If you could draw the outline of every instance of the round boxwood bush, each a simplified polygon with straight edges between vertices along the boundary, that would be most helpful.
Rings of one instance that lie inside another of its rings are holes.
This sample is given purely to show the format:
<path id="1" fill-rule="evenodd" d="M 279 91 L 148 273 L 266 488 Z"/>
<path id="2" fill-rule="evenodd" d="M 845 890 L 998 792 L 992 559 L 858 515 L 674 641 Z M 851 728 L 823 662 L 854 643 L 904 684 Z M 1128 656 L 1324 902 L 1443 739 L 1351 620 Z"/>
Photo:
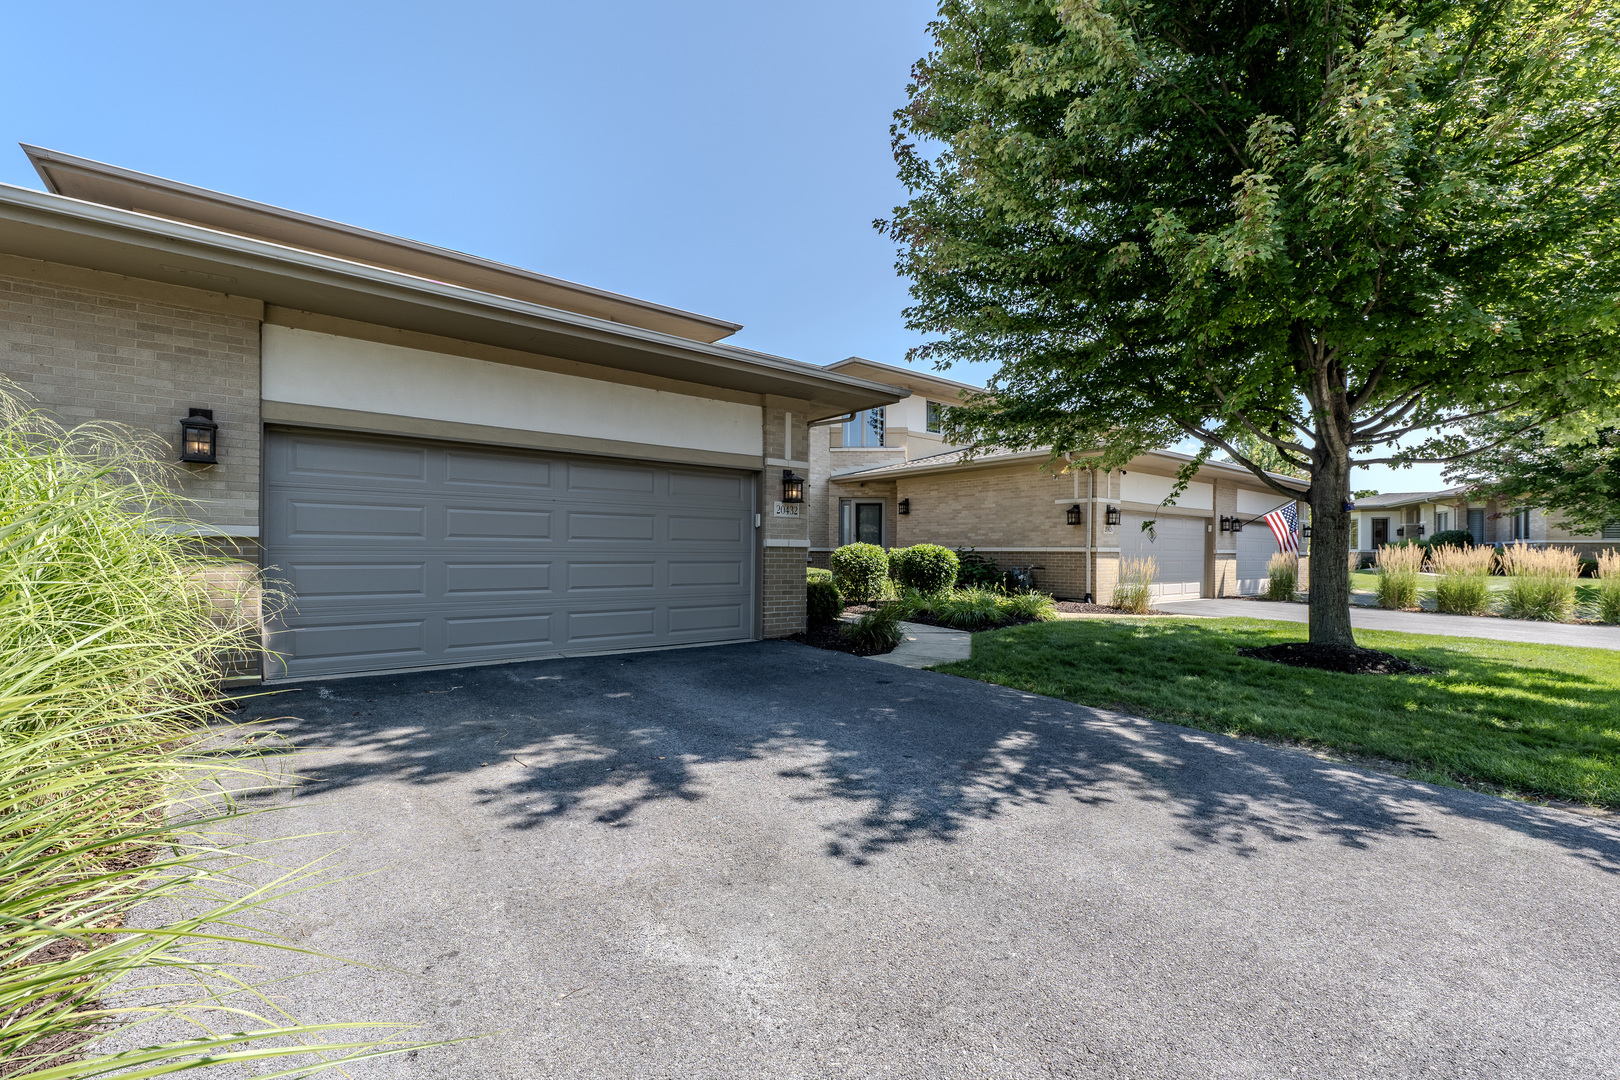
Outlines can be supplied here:
<path id="1" fill-rule="evenodd" d="M 893 551 L 890 557 L 898 583 L 905 588 L 914 588 L 926 595 L 937 595 L 948 591 L 956 583 L 959 561 L 957 553 L 941 546 L 927 543 Z"/>
<path id="2" fill-rule="evenodd" d="M 807 617 L 810 624 L 823 624 L 835 622 L 841 614 L 844 606 L 844 598 L 829 574 L 827 578 L 810 579 L 807 583 Z"/>
<path id="3" fill-rule="evenodd" d="M 807 581 L 824 581 L 831 582 L 834 578 L 831 570 L 814 567 L 807 567 L 806 571 Z"/>
<path id="4" fill-rule="evenodd" d="M 1466 548 L 1474 546 L 1472 534 L 1465 530 L 1457 530 L 1453 529 L 1436 532 L 1428 538 L 1426 546 L 1430 547 L 1451 546 L 1462 548 Z"/>
<path id="5" fill-rule="evenodd" d="M 857 603 L 865 603 L 878 599 L 883 595 L 888 577 L 889 561 L 887 552 L 878 545 L 857 543 L 841 547 L 832 552 L 831 561 L 835 582 L 847 600 Z"/>

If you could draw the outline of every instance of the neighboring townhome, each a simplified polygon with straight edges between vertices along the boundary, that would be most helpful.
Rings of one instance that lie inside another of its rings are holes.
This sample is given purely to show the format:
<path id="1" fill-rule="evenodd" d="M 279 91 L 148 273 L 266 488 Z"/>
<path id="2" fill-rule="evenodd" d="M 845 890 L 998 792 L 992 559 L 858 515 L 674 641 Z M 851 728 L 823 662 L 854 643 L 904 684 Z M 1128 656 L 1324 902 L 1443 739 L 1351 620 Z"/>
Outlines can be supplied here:
<path id="1" fill-rule="evenodd" d="M 923 542 L 975 549 L 1001 567 L 1034 566 L 1038 587 L 1065 599 L 1110 599 L 1121 559 L 1152 557 L 1158 563 L 1159 600 L 1251 594 L 1265 589 L 1268 561 L 1282 548 L 1263 517 L 1292 504 L 1302 525 L 1306 509 L 1269 488 L 1243 467 L 1207 462 L 1172 506 L 1164 505 L 1188 456 L 1166 451 L 1143 455 L 1112 473 L 1087 467 L 1084 456 L 1052 466 L 1048 451 L 966 453 L 943 442 L 938 411 L 984 389 L 853 357 L 829 368 L 910 390 L 910 398 L 811 429 L 809 504 L 812 563 L 826 567 L 833 548 L 856 541 L 897 548 Z M 1277 476 L 1278 483 L 1303 491 L 1300 480 Z"/>
<path id="2" fill-rule="evenodd" d="M 719 343 L 739 326 L 485 260 L 37 148 L 25 148 L 49 193 L 0 185 L 0 371 L 60 421 L 111 420 L 154 432 L 173 445 L 198 532 L 285 581 L 291 595 L 268 627 L 272 678 L 382 671 L 784 636 L 803 629 L 808 525 L 783 474 L 808 472 L 811 422 L 897 403 L 907 392 L 853 372 L 826 369 Z"/>
<path id="3" fill-rule="evenodd" d="M 1582 554 L 1593 554 L 1620 539 L 1620 521 L 1607 526 L 1598 534 L 1577 535 L 1570 532 L 1556 512 L 1551 514 L 1537 508 L 1501 504 L 1495 501 L 1470 501 L 1463 487 L 1452 487 L 1436 491 L 1380 494 L 1355 499 L 1352 532 L 1356 549 L 1371 555 L 1381 546 L 1406 540 L 1423 540 L 1439 532 L 1459 530 L 1468 532 L 1476 545 L 1509 544 L 1520 541 L 1573 547 Z"/>

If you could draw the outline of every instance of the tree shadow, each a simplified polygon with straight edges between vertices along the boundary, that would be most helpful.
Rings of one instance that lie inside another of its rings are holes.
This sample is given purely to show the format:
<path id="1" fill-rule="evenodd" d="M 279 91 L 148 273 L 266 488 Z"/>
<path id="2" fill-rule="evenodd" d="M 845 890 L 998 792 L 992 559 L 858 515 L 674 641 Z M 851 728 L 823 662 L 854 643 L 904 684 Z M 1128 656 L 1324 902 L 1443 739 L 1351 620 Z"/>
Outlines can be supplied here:
<path id="1" fill-rule="evenodd" d="M 1561 812 L 1368 772 L 1290 750 L 1077 706 L 1057 699 L 779 641 L 713 648 L 536 662 L 324 682 L 248 700 L 239 719 L 267 723 L 309 754 L 298 759 L 297 798 L 321 797 L 384 779 L 429 786 L 477 773 L 476 798 L 512 830 L 536 830 L 567 817 L 621 830 L 637 825 L 639 811 L 661 802 L 703 800 L 708 766 L 769 762 L 795 800 L 835 807 L 824 854 L 860 866 L 902 844 L 956 840 L 966 829 L 1022 808 L 1066 801 L 1100 810 L 1129 801 L 1160 806 L 1178 827 L 1184 849 L 1218 847 L 1246 857 L 1271 844 L 1321 840 L 1363 849 L 1393 838 L 1437 839 L 1436 821 L 1447 816 L 1483 822 L 1542 840 L 1603 871 L 1620 873 L 1620 830 Z"/>

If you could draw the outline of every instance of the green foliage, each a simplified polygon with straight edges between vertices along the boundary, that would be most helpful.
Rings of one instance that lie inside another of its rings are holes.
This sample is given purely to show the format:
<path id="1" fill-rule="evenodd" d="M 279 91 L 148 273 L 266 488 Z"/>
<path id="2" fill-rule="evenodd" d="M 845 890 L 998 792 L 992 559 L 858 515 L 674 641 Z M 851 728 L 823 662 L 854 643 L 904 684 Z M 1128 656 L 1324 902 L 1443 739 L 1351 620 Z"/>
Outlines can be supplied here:
<path id="1" fill-rule="evenodd" d="M 1157 571 L 1156 559 L 1122 559 L 1119 568 L 1119 574 L 1111 599 L 1111 606 L 1123 611 L 1139 614 L 1150 611 L 1152 600 L 1152 587 L 1156 579 Z"/>
<path id="2" fill-rule="evenodd" d="M 834 576 L 831 570 L 827 569 L 812 567 L 807 567 L 806 572 L 807 582 L 823 581 L 830 582 L 834 581 Z"/>
<path id="3" fill-rule="evenodd" d="M 882 597 L 888 587 L 889 559 L 887 552 L 878 545 L 856 543 L 837 548 L 831 555 L 832 572 L 840 590 L 848 600 L 854 603 L 869 603 Z"/>
<path id="4" fill-rule="evenodd" d="M 1473 546 L 1473 537 L 1467 530 L 1459 530 L 1454 529 L 1438 531 L 1427 539 L 1425 546 L 1432 548 L 1447 546 L 1462 548 Z"/>
<path id="5" fill-rule="evenodd" d="M 1467 486 L 1472 499 L 1542 507 L 1559 513 L 1567 527 L 1576 533 L 1598 533 L 1606 523 L 1620 521 L 1620 428 L 1599 425 L 1596 410 L 1566 420 L 1561 426 L 1520 430 L 1527 418 L 1512 415 L 1483 417 L 1471 426 L 1472 441 L 1482 452 L 1446 470 L 1447 479 Z M 1610 407 L 1604 421 L 1614 424 L 1613 413 L 1618 407 Z"/>
<path id="6" fill-rule="evenodd" d="M 1510 618 L 1538 621 L 1567 622 L 1574 616 L 1577 584 L 1572 579 L 1547 576 L 1511 576 L 1500 598 L 1502 613 Z"/>
<path id="7" fill-rule="evenodd" d="M 1233 435 L 1231 440 L 1233 445 L 1247 462 L 1267 472 L 1277 473 L 1308 480 L 1308 469 L 1285 456 L 1279 449 L 1252 432 L 1242 431 Z"/>
<path id="8" fill-rule="evenodd" d="M 983 587 L 971 587 L 951 590 L 942 594 L 926 595 L 916 590 L 908 590 L 904 597 L 893 605 L 904 612 L 901 618 L 926 618 L 954 628 L 974 631 L 992 628 L 1013 620 L 1048 621 L 1057 618 L 1055 603 L 1050 596 L 1036 592 L 1009 594 Z"/>
<path id="9" fill-rule="evenodd" d="M 1352 498 L 1357 500 L 1361 499 L 1375 497 L 1380 493 L 1375 489 L 1359 489 L 1353 492 Z"/>
<path id="10" fill-rule="evenodd" d="M 1026 618 L 1041 622 L 1054 621 L 1058 616 L 1054 600 L 1047 594 L 1036 592 L 1026 592 L 1004 597 L 1001 603 L 1003 612 L 1014 617 Z"/>
<path id="11" fill-rule="evenodd" d="M 844 599 L 838 588 L 829 575 L 827 579 L 817 579 L 807 582 L 807 619 L 812 624 L 823 624 L 836 621 L 843 611 Z"/>
<path id="12" fill-rule="evenodd" d="M 209 955 L 224 934 L 248 948 L 297 948 L 251 925 L 256 910 L 314 886 L 321 875 L 309 868 L 290 870 L 264 886 L 236 877 L 232 865 L 263 863 L 220 829 L 240 813 L 228 791 L 271 780 L 256 764 L 258 734 L 233 731 L 216 703 L 222 655 L 253 651 L 254 593 L 229 567 L 181 541 L 163 490 L 168 468 L 149 449 L 113 428 L 90 426 L 66 434 L 0 394 L 0 756 L 0 1061 L 7 1070 L 62 1079 L 117 1074 L 156 1076 L 194 1069 L 204 1054 L 221 1065 L 292 1058 L 301 1074 L 409 1048 L 365 1035 L 397 1031 L 397 1025 L 342 1024 L 362 1040 L 322 1044 L 332 1029 L 291 1022 L 244 980 L 240 965 Z M 146 1046 L 134 1026 L 188 1026 L 199 1040 Z M 225 1031 L 251 1034 L 214 1034 L 219 1018 L 230 1015 Z M 118 1045 L 142 1049 L 103 1049 L 110 1035 Z"/>
<path id="13" fill-rule="evenodd" d="M 1274 601 L 1291 601 L 1298 590 L 1298 561 L 1296 557 L 1280 553 L 1273 556 L 1268 565 L 1268 576 L 1267 599 Z"/>
<path id="14" fill-rule="evenodd" d="M 899 624 L 903 616 L 901 608 L 894 604 L 886 604 L 857 618 L 843 627 L 842 634 L 856 648 L 865 653 L 878 653 L 890 651 L 903 640 L 903 632 Z"/>
<path id="15" fill-rule="evenodd" d="M 1339 544 L 1352 464 L 1443 459 L 1470 449 L 1458 426 L 1483 413 L 1551 417 L 1604 400 L 1620 368 L 1614 316 L 1620 261 L 1596 254 L 1620 250 L 1620 85 L 1612 11 L 1605 6 L 1517 0 L 1481 5 L 1356 0 L 1330 5 L 1185 5 L 1121 0 L 945 0 L 894 130 L 895 157 L 910 198 L 882 226 L 899 245 L 900 268 L 912 281 L 908 325 L 929 339 L 912 358 L 994 366 L 991 393 L 951 409 L 950 438 L 980 446 L 1099 453 L 1104 468 L 1192 435 L 1241 462 L 1257 443 L 1308 474 L 1315 536 Z M 1348 611 L 1337 608 L 1347 567 L 1333 559 L 1312 561 L 1312 634 L 1348 643 Z"/>
<path id="16" fill-rule="evenodd" d="M 956 581 L 959 564 L 958 554 L 947 548 L 932 544 L 920 544 L 890 552 L 890 563 L 894 578 L 902 588 L 913 588 L 925 594 L 938 594 L 950 590 Z"/>
<path id="17" fill-rule="evenodd" d="M 1605 578 L 1600 583 L 1594 605 L 1596 618 L 1603 623 L 1614 624 L 1620 623 L 1620 578 Z"/>
<path id="18" fill-rule="evenodd" d="M 1087 705 L 1118 710 L 1215 732 L 1295 742 L 1417 766 L 1451 782 L 1495 785 L 1523 795 L 1567 799 L 1620 809 L 1620 741 L 1614 738 L 1614 718 L 1620 715 L 1620 651 L 1358 630 L 1359 642 L 1435 669 L 1432 675 L 1368 676 L 1296 668 L 1239 657 L 1236 649 L 1301 640 L 1302 626 L 1248 619 L 1155 619 L 1087 619 L 1012 628 L 975 639 L 972 659 L 943 666 L 949 673 Z"/>
<path id="19" fill-rule="evenodd" d="M 1416 573 L 1404 572 L 1388 572 L 1378 574 L 1376 592 L 1377 602 L 1380 607 L 1390 610 L 1407 610 L 1419 607 L 1419 580 Z"/>
<path id="20" fill-rule="evenodd" d="M 991 558 L 978 553 L 972 546 L 964 549 L 957 549 L 959 563 L 956 583 L 967 588 L 983 587 L 988 588 L 996 588 L 1002 580 L 1002 573 Z"/>
<path id="21" fill-rule="evenodd" d="M 1489 577 L 1475 574 L 1446 574 L 1438 578 L 1436 584 L 1436 608 L 1443 613 L 1465 615 L 1478 615 L 1488 610 L 1490 601 L 1490 582 Z"/>

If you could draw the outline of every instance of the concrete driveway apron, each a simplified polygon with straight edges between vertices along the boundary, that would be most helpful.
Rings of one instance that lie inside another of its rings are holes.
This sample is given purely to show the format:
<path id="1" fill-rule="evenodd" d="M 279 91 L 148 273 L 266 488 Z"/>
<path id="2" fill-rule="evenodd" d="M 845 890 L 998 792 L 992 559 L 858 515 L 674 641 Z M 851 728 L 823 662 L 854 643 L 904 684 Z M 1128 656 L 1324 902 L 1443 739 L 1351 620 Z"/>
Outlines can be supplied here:
<path id="1" fill-rule="evenodd" d="M 385 968 L 330 968 L 274 987 L 278 1001 L 304 1020 L 412 1020 L 426 1039 L 495 1032 L 490 1038 L 356 1067 L 356 1077 L 1591 1077 L 1620 1074 L 1620 833 L 1610 825 L 1548 809 L 1381 776 L 1292 752 L 1120 716 L 978 683 L 779 642 L 316 683 L 248 706 L 306 747 L 290 763 L 302 776 L 266 798 L 289 808 L 249 820 L 259 834 L 339 833 L 281 844 L 282 863 L 299 863 L 343 843 L 346 868 L 373 872 L 288 901 L 280 928 L 302 944 Z M 266 978 L 308 965 L 275 960 Z"/>

